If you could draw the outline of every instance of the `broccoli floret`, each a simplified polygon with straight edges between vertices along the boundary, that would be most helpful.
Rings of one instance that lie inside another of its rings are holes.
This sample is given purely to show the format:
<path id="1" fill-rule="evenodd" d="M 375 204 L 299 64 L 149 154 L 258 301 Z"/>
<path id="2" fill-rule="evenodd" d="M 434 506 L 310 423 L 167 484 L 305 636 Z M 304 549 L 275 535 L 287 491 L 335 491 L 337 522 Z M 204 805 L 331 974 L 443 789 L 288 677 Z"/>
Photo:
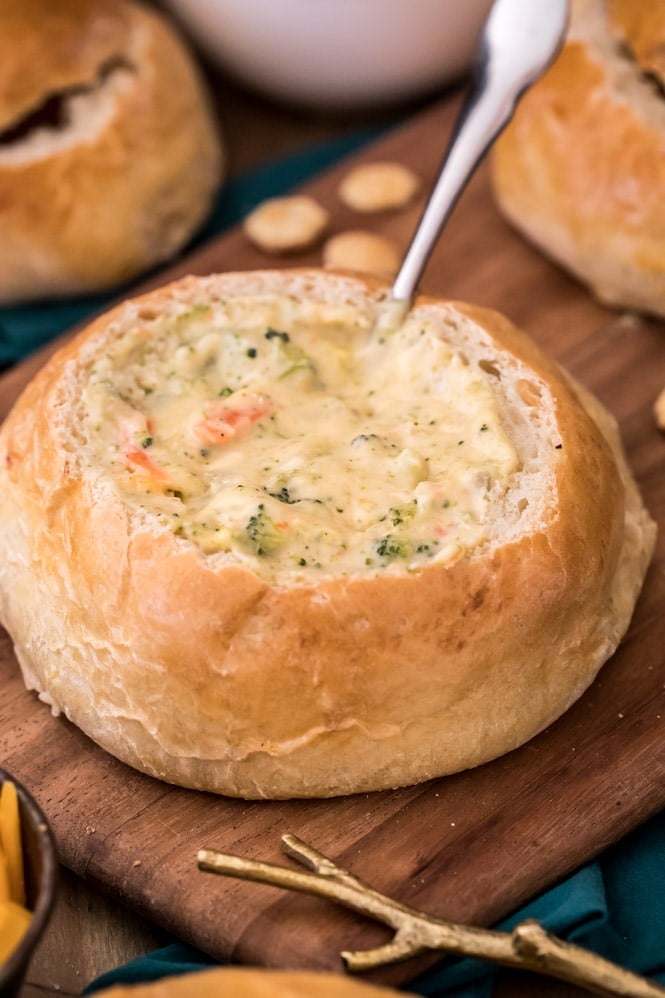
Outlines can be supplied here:
<path id="1" fill-rule="evenodd" d="M 400 558 L 407 557 L 410 549 L 408 543 L 404 540 L 393 535 L 388 535 L 375 542 L 376 551 L 379 556 L 390 561 Z"/>
<path id="2" fill-rule="evenodd" d="M 271 517 L 265 511 L 264 504 L 259 504 L 256 513 L 251 516 L 245 528 L 245 534 L 257 556 L 263 556 L 275 551 L 284 541 L 284 536 L 280 533 Z"/>

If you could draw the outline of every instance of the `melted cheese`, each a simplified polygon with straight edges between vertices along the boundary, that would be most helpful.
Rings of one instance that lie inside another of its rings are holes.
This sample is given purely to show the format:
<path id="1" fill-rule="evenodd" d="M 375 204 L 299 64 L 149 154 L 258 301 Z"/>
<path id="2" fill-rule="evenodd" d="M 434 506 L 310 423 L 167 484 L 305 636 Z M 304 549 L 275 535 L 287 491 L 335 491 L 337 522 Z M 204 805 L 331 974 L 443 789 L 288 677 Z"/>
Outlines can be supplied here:
<path id="1" fill-rule="evenodd" d="M 411 318 L 391 333 L 376 333 L 352 308 L 299 311 L 280 299 L 256 309 L 235 310 L 233 322 L 222 310 L 201 304 L 176 317 L 162 317 L 121 337 L 91 371 L 84 395 L 87 463 L 103 472 L 127 503 L 159 518 L 164 525 L 208 554 L 223 552 L 267 575 L 333 572 L 337 575 L 412 570 L 432 561 L 450 561 L 488 540 L 492 500 L 506 491 L 519 460 L 502 425 L 489 377 L 448 345 L 437 328 Z"/>

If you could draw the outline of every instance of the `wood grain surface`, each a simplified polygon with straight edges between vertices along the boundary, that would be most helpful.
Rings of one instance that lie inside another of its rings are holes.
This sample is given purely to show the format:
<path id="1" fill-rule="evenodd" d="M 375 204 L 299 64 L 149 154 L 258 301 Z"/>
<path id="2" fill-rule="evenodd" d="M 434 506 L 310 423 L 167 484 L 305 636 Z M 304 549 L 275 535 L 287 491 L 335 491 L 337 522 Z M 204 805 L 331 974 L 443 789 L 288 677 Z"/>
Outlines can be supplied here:
<path id="1" fill-rule="evenodd" d="M 7 636 L 0 639 L 0 759 L 32 790 L 51 820 L 65 865 L 108 895 L 130 906 L 161 927 L 215 955 L 266 965 L 341 969 L 339 950 L 373 945 L 385 939 L 384 932 L 315 899 L 285 896 L 270 888 L 214 878 L 196 871 L 196 849 L 207 846 L 280 862 L 279 836 L 293 831 L 390 895 L 444 917 L 488 925 L 605 848 L 665 805 L 665 613 L 665 541 L 661 532 L 655 557 L 628 636 L 587 694 L 557 723 L 526 746 L 485 767 L 410 789 L 329 801 L 246 803 L 173 788 L 138 774 L 110 757 L 24 690 Z M 597 394 L 619 420 L 630 459 L 648 505 L 662 527 L 665 523 L 665 440 L 655 428 L 650 406 L 665 381 L 665 330 L 662 324 L 606 311 L 511 231 L 495 212 L 485 165 L 469 187 L 430 263 L 422 289 L 501 309 Z M 456 108 L 446 100 L 360 153 L 358 159 L 394 158 L 413 165 L 430 185 Z M 360 218 L 337 203 L 336 185 L 349 166 L 348 161 L 306 186 L 332 210 L 334 231 L 365 226 L 390 237 L 404 249 L 422 205 L 370 219 Z M 273 265 L 236 230 L 200 251 L 162 276 Z M 0 379 L 0 417 L 48 354 L 48 349 Z M 418 968 L 413 961 L 379 976 L 393 982 L 411 979 Z M 319 263 L 319 250 L 288 262 Z"/>

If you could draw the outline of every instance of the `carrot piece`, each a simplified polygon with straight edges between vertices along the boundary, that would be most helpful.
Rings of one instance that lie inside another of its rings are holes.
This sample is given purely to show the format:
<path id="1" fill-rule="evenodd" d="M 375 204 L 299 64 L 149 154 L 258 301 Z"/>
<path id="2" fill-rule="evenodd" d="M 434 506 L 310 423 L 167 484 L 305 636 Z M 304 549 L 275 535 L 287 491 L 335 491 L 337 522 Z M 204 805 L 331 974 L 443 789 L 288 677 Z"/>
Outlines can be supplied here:
<path id="1" fill-rule="evenodd" d="M 128 443 L 123 445 L 122 450 L 123 459 L 125 466 L 128 470 L 138 470 L 145 473 L 158 480 L 163 481 L 168 481 L 168 474 L 151 459 L 142 447 Z"/>
<path id="2" fill-rule="evenodd" d="M 120 450 L 125 468 L 131 472 L 139 471 L 161 482 L 168 481 L 169 476 L 146 452 L 144 441 L 149 440 L 152 444 L 153 426 L 153 421 L 142 412 L 129 406 L 125 406 L 121 413 L 121 427 Z"/>
<path id="3" fill-rule="evenodd" d="M 272 403 L 266 398 L 259 397 L 243 405 L 237 406 L 216 402 L 210 403 L 204 410 L 204 418 L 194 425 L 194 432 L 201 442 L 212 444 L 225 444 L 240 434 L 244 433 L 272 411 Z"/>

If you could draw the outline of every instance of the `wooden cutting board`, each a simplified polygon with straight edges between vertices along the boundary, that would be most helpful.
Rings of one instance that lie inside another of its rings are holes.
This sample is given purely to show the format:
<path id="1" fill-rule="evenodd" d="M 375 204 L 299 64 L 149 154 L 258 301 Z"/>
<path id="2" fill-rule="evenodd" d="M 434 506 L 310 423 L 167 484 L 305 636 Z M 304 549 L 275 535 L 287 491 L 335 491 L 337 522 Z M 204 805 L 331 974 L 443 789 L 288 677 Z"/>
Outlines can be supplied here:
<path id="1" fill-rule="evenodd" d="M 341 969 L 340 949 L 370 947 L 387 938 L 383 930 L 324 902 L 196 872 L 196 852 L 202 845 L 282 863 L 278 840 L 289 830 L 392 896 L 443 917 L 483 924 L 491 923 L 604 849 L 665 805 L 665 529 L 627 638 L 586 695 L 557 723 L 526 746 L 483 768 L 410 789 L 329 801 L 246 803 L 173 788 L 141 775 L 114 760 L 24 690 L 7 635 L 0 637 L 0 760 L 33 790 L 52 822 L 64 864 L 183 939 L 216 956 L 269 965 Z M 608 312 L 509 229 L 494 209 L 485 165 L 468 188 L 430 263 L 422 288 L 503 310 L 598 395 L 619 420 L 631 462 L 653 515 L 665 526 L 665 438 L 655 429 L 650 406 L 665 382 L 665 327 L 661 324 Z M 351 161 L 392 157 L 413 166 L 431 186 L 454 118 L 457 103 L 446 100 L 306 186 L 332 210 L 334 230 L 368 227 L 406 246 L 425 198 L 406 211 L 364 219 L 339 206 L 334 190 Z M 273 265 L 235 230 L 179 263 L 150 284 L 184 273 Z M 48 353 L 49 349 L 0 378 L 0 418 Z M 382 976 L 394 982 L 411 978 L 419 967 L 413 961 Z M 317 251 L 289 262 L 318 264 Z"/>

